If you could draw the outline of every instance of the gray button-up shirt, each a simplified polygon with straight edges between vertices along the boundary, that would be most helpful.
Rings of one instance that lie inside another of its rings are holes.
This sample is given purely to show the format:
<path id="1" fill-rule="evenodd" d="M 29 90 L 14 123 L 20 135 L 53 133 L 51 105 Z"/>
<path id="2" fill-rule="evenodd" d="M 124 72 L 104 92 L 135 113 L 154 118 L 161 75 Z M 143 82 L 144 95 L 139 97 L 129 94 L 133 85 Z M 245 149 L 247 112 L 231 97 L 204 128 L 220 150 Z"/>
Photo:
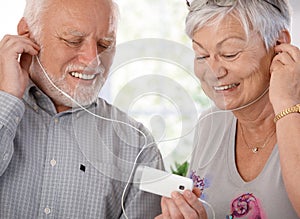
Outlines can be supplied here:
<path id="1" fill-rule="evenodd" d="M 136 163 L 162 169 L 163 165 L 160 154 L 152 138 L 143 126 L 103 100 L 99 99 L 85 110 L 79 108 L 60 113 L 56 113 L 55 107 L 49 98 L 40 91 L 35 85 L 31 84 L 27 89 L 22 100 L 0 91 L 0 218 L 6 219 L 13 218 L 31 219 L 38 218 L 85 219 L 124 218 L 121 206 L 123 192 L 133 167 L 133 163 L 139 152 L 144 148 Z M 134 184 L 129 184 L 124 197 L 125 212 L 128 218 L 152 218 L 160 213 L 160 197 L 140 191 Z M 114 119 L 110 122 L 104 118 Z M 140 133 L 145 133 L 146 138 Z M 126 125 L 128 122 L 131 126 Z"/>

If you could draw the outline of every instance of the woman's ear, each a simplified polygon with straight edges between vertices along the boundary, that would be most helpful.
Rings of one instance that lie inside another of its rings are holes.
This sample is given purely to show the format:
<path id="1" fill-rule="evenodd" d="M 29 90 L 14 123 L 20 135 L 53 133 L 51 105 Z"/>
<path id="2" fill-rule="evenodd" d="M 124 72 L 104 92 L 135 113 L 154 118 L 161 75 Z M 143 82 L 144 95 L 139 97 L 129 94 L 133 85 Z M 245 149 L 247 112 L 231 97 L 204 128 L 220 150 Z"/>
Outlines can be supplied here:
<path id="1" fill-rule="evenodd" d="M 285 44 L 290 44 L 291 42 L 291 38 L 290 34 L 288 30 L 282 30 L 280 33 L 279 37 L 276 42 L 278 44 L 287 43 Z"/>
<path id="2" fill-rule="evenodd" d="M 22 17 L 22 18 L 19 22 L 17 28 L 18 35 L 23 35 L 31 33 L 29 32 L 29 28 L 27 23 L 24 17 Z"/>

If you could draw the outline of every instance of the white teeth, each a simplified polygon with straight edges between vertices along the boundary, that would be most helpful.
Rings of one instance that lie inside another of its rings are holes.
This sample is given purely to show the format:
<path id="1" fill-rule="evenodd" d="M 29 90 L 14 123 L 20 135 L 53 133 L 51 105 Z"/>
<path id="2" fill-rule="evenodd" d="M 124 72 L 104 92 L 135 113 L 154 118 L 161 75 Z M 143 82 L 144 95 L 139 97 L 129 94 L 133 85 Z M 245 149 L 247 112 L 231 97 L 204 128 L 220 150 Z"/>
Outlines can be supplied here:
<path id="1" fill-rule="evenodd" d="M 77 72 L 71 72 L 70 74 L 74 77 L 86 80 L 90 80 L 94 79 L 96 75 L 92 74 L 94 75 L 88 74 L 84 74 Z"/>
<path id="2" fill-rule="evenodd" d="M 227 85 L 215 87 L 213 88 L 217 91 L 222 91 L 230 89 L 238 86 L 238 84 L 230 84 L 232 85 Z"/>

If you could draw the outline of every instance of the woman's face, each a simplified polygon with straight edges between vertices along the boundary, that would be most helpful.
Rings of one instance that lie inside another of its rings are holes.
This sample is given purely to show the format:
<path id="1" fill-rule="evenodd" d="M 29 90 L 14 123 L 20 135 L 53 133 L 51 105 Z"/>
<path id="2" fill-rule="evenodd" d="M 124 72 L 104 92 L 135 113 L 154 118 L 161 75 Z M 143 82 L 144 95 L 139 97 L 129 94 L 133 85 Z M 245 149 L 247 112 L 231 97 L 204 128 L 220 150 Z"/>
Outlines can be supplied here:
<path id="1" fill-rule="evenodd" d="M 267 52 L 263 42 L 258 33 L 253 32 L 247 37 L 241 24 L 235 17 L 228 15 L 217 25 L 205 26 L 194 33 L 193 38 L 193 48 L 195 52 L 195 74 L 200 79 L 201 85 L 204 91 L 215 103 L 220 109 L 225 109 L 232 110 L 250 103 L 262 95 L 269 85 L 270 75 L 269 70 L 273 55 L 273 49 Z"/>

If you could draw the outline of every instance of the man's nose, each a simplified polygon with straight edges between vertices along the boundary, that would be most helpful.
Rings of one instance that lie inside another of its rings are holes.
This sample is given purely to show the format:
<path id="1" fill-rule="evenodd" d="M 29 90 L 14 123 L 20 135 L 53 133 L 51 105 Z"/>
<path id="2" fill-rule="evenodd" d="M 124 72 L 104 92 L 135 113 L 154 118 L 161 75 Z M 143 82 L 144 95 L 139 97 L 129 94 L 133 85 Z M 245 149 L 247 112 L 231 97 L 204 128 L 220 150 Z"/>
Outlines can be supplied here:
<path id="1" fill-rule="evenodd" d="M 98 46 L 96 42 L 88 42 L 84 44 L 83 44 L 78 55 L 79 59 L 80 62 L 86 64 L 87 66 L 90 65 L 96 66 L 100 64 L 99 56 L 98 51 Z"/>

